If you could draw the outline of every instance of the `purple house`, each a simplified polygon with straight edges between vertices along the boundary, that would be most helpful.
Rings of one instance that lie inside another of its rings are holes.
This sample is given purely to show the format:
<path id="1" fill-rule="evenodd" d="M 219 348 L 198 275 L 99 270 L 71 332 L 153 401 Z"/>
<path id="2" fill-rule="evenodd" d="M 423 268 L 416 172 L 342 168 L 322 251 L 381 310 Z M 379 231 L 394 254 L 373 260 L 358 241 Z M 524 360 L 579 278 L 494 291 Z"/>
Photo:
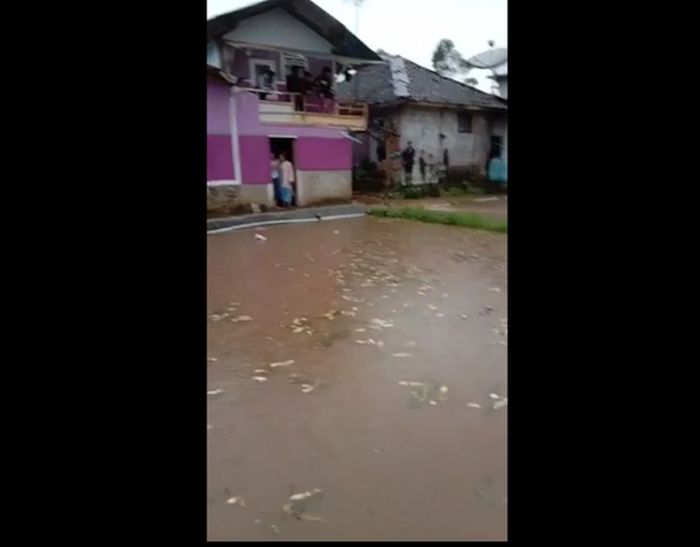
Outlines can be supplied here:
<path id="1" fill-rule="evenodd" d="M 309 72 L 315 77 L 328 67 L 335 82 L 355 72 L 355 67 L 382 62 L 381 58 L 336 20 L 309 0 L 267 0 L 207 21 L 207 182 L 210 200 L 225 196 L 239 203 L 274 204 L 270 167 L 271 153 L 285 152 L 295 166 L 297 204 L 302 206 L 333 199 L 350 199 L 352 195 L 352 154 L 354 138 L 351 133 L 367 129 L 367 105 L 355 100 L 323 100 L 314 93 L 301 94 L 287 89 L 288 76 L 297 69 Z"/>

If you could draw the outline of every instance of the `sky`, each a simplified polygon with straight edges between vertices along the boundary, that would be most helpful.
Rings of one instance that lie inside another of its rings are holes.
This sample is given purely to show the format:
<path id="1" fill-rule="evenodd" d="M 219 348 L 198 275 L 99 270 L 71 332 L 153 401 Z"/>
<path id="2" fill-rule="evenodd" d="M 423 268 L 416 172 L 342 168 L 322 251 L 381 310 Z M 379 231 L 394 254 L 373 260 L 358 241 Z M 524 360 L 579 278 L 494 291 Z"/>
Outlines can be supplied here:
<path id="1" fill-rule="evenodd" d="M 398 55 L 431 69 L 432 54 L 438 42 L 444 38 L 451 39 L 460 53 L 467 59 L 489 48 L 488 41 L 494 39 L 496 47 L 507 47 L 507 0 L 365 0 L 359 12 L 357 33 L 355 27 L 356 8 L 350 0 L 313 0 L 316 4 L 342 23 L 373 50 L 382 49 L 391 54 Z M 256 3 L 258 0 L 207 0 L 207 14 L 209 18 Z M 485 91 L 490 91 L 493 82 L 485 77 L 491 72 L 474 69 L 468 76 L 478 79 L 477 87 Z"/>

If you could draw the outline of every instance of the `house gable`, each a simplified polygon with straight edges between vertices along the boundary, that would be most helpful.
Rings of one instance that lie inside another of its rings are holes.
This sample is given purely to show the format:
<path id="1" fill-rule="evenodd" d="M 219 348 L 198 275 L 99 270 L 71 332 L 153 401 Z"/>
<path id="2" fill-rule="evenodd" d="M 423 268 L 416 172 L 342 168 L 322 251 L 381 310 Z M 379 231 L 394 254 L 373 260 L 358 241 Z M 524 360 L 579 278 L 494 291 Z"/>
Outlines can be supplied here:
<path id="1" fill-rule="evenodd" d="M 285 10 L 278 7 L 258 15 L 240 21 L 236 28 L 224 34 L 223 38 L 228 41 L 238 43 L 247 43 L 305 51 L 332 54 L 332 46 L 328 41 Z"/>

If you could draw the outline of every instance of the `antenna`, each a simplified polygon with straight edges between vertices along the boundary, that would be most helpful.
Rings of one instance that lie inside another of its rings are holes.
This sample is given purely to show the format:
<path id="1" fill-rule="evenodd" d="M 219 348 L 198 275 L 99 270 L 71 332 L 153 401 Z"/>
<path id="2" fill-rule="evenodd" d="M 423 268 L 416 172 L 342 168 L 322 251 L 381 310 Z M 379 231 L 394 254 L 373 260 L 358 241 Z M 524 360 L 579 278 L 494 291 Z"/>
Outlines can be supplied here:
<path id="1" fill-rule="evenodd" d="M 359 19 L 360 9 L 366 0 L 343 0 L 346 2 L 352 3 L 355 7 L 355 17 L 354 34 L 359 38 L 358 34 L 359 30 Z M 355 73 L 350 75 L 354 78 L 353 94 L 355 99 L 357 99 L 358 93 L 358 79 L 356 76 L 356 70 Z M 353 66 L 350 70 L 354 70 Z"/>
<path id="2" fill-rule="evenodd" d="M 352 3 L 355 7 L 355 23 L 354 32 L 357 36 L 359 29 L 359 15 L 360 9 L 366 0 L 343 0 L 347 3 Z"/>

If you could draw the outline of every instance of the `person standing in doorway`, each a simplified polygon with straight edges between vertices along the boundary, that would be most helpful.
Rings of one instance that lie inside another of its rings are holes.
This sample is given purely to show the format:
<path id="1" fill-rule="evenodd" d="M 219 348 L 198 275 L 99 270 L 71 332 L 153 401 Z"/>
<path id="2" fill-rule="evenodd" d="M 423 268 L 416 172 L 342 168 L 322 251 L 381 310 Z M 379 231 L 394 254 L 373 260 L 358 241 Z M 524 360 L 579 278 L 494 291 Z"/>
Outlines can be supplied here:
<path id="1" fill-rule="evenodd" d="M 283 152 L 279 156 L 281 167 L 281 184 L 280 190 L 282 206 L 285 207 L 290 207 L 293 199 L 293 186 L 295 182 L 294 166 L 285 156 Z"/>
<path id="2" fill-rule="evenodd" d="M 405 171 L 406 179 L 406 183 L 411 181 L 415 155 L 415 150 L 412 146 L 412 142 L 408 140 L 408 146 L 401 154 L 403 161 Z"/>
<path id="3" fill-rule="evenodd" d="M 275 204 L 279 206 L 281 203 L 280 164 L 280 161 L 276 158 L 274 153 L 271 153 L 271 178 L 273 183 Z"/>

